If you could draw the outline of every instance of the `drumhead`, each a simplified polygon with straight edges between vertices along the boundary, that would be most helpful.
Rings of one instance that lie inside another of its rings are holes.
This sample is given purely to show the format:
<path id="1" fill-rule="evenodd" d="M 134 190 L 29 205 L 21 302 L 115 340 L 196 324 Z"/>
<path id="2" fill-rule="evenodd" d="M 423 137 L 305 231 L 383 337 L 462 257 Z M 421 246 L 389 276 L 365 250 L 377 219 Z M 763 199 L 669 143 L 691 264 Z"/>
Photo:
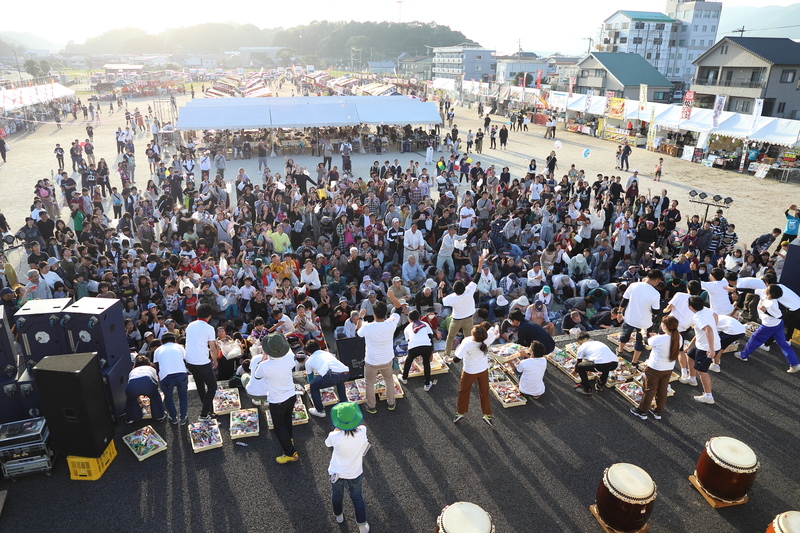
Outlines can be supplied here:
<path id="1" fill-rule="evenodd" d="M 707 444 L 707 448 L 711 456 L 733 466 L 743 469 L 752 469 L 756 467 L 758 463 L 757 457 L 754 451 L 746 444 L 734 438 L 722 436 L 711 438 Z"/>
<path id="2" fill-rule="evenodd" d="M 491 516 L 478 505 L 468 502 L 457 502 L 444 509 L 440 518 L 441 525 L 445 533 L 490 533 L 492 529 Z"/>
<path id="3" fill-rule="evenodd" d="M 644 500 L 650 498 L 654 493 L 656 489 L 655 485 L 651 478 L 646 471 L 635 465 L 627 463 L 617 463 L 606 469 L 606 478 L 613 489 L 621 494 L 637 500 Z"/>
<path id="4" fill-rule="evenodd" d="M 800 511 L 788 511 L 777 516 L 774 522 L 777 527 L 777 533 L 800 533 Z"/>

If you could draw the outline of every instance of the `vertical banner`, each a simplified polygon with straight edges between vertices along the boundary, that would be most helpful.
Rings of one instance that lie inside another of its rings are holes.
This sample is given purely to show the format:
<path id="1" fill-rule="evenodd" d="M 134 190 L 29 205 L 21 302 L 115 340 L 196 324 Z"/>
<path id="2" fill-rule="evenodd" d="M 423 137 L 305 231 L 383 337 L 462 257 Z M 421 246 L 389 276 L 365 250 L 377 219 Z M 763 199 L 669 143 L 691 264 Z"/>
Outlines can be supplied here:
<path id="1" fill-rule="evenodd" d="M 538 70 L 537 72 L 536 83 L 536 87 L 537 89 L 540 88 L 542 79 L 542 70 Z"/>
<path id="2" fill-rule="evenodd" d="M 639 105 L 639 111 L 641 112 L 646 111 L 647 106 L 648 84 L 640 84 Z"/>
<path id="3" fill-rule="evenodd" d="M 606 91 L 606 99 L 604 115 L 608 115 L 610 111 L 611 105 L 611 101 L 615 96 L 615 91 Z"/>
<path id="4" fill-rule="evenodd" d="M 719 125 L 719 121 L 721 114 L 723 111 L 726 103 L 727 95 L 716 95 L 712 118 L 712 127 L 716 129 Z"/>
<path id="5" fill-rule="evenodd" d="M 688 120 L 691 116 L 695 94 L 695 91 L 686 91 L 685 93 L 681 115 L 681 119 Z"/>
<path id="6" fill-rule="evenodd" d="M 589 113 L 589 110 L 592 103 L 592 99 L 594 92 L 595 91 L 590 89 L 586 94 L 586 96 L 584 114 L 585 115 Z"/>
<path id="7" fill-rule="evenodd" d="M 647 150 L 654 150 L 655 148 L 656 126 L 654 122 L 655 120 L 655 104 L 651 108 L 650 117 L 648 125 L 647 146 Z"/>
<path id="8" fill-rule="evenodd" d="M 750 127 L 750 133 L 751 135 L 754 131 L 757 123 L 762 114 L 763 108 L 764 99 L 760 99 L 756 98 L 754 103 L 751 126 Z"/>
<path id="9" fill-rule="evenodd" d="M 574 85 L 576 80 L 576 76 L 573 76 L 569 77 L 569 83 L 568 100 L 568 104 L 571 99 L 573 95 Z"/>
<path id="10" fill-rule="evenodd" d="M 738 171 L 739 173 L 743 173 L 748 157 L 749 152 L 748 148 L 749 144 L 747 139 L 743 139 L 742 144 L 742 154 L 740 159 L 740 163 Z"/>

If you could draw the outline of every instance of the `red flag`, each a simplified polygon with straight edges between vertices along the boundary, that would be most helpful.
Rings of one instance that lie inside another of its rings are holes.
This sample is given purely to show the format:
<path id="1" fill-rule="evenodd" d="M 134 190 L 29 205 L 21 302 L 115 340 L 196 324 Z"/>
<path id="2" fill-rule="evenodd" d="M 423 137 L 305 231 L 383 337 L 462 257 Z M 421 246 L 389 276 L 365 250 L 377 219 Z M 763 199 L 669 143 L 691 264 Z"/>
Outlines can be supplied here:
<path id="1" fill-rule="evenodd" d="M 542 79 L 542 70 L 538 70 L 537 73 L 536 84 L 536 88 L 540 88 Z"/>

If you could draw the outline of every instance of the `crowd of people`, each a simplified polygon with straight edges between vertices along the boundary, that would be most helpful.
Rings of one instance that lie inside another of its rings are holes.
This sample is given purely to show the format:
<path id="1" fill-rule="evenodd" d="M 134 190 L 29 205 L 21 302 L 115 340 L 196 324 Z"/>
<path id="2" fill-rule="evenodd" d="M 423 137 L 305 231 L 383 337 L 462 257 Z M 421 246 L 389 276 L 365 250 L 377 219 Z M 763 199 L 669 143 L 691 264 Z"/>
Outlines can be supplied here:
<path id="1" fill-rule="evenodd" d="M 3 256 L 0 272 L 2 302 L 9 317 L 29 299 L 94 296 L 121 299 L 129 347 L 141 355 L 130 377 L 169 383 L 165 415 L 174 423 L 187 423 L 186 381 L 170 374 L 193 374 L 203 403 L 201 418 L 212 417 L 209 398 L 217 380 L 236 379 L 256 402 L 268 400 L 282 450 L 278 463 L 297 461 L 290 425 L 294 393 L 287 397 L 287 372 L 304 366 L 310 375 L 314 416 L 326 417 L 318 389 L 343 386 L 348 370 L 332 355 L 334 339 L 362 336 L 366 345 L 367 414 L 377 412 L 373 386 L 379 374 L 390 384 L 396 343 L 406 344 L 410 361 L 422 357 L 426 391 L 431 391 L 430 360 L 436 341 L 444 341 L 444 358 L 463 364 L 454 423 L 466 416 L 472 382 L 478 383 L 484 422 L 493 424 L 488 392 L 488 345 L 515 342 L 525 347 L 518 370 L 521 392 L 537 399 L 544 393 L 545 354 L 554 351 L 553 335 L 566 334 L 577 337 L 580 381 L 576 390 L 587 397 L 601 392 L 623 349 L 616 353 L 588 335 L 589 331 L 622 326 L 622 344 L 635 339 L 634 365 L 648 344 L 644 400 L 632 412 L 641 418 L 663 416 L 669 374 L 678 363 L 683 384 L 704 388 L 697 402 L 714 404 L 709 371 L 719 373 L 721 350 L 745 335 L 739 318 L 763 324 L 737 357 L 745 362 L 761 343 L 773 340 L 782 348 L 791 372 L 800 372 L 800 365 L 789 342 L 800 316 L 800 297 L 778 281 L 790 241 L 798 237 L 798 207 L 787 208 L 784 232 L 777 228 L 744 247 L 721 208 L 708 220 L 683 212 L 665 189 L 654 194 L 640 183 L 639 173 L 587 176 L 574 165 L 561 171 L 554 151 L 541 166 L 532 158 L 523 176 L 484 167 L 475 154 L 454 145 L 429 169 L 414 161 L 375 162 L 362 177 L 351 171 L 349 150 L 342 150 L 342 172 L 328 155 L 311 171 L 285 157 L 283 173 L 259 164 L 259 176 L 249 176 L 243 167 L 231 175 L 223 153 L 211 154 L 192 144 L 169 153 L 145 132 L 149 168 L 134 173 L 137 136 L 117 130 L 117 160 L 110 165 L 102 158 L 95 164 L 91 137 L 71 143 L 72 174 L 57 144 L 58 175 L 37 182 L 30 215 L 17 232 L 1 217 L 0 228 L 25 243 L 27 272 L 19 276 Z M 128 128 L 151 118 L 141 113 L 130 115 Z M 184 345 L 185 370 L 175 359 L 176 345 Z M 395 409 L 393 387 L 387 387 L 388 410 Z M 173 405 L 172 386 L 179 390 L 180 412 Z M 593 388 L 588 377 L 593 370 L 600 373 Z M 401 381 L 406 382 L 411 364 L 404 365 Z M 160 376 L 147 369 L 157 362 Z M 331 442 L 352 442 L 332 435 Z"/>

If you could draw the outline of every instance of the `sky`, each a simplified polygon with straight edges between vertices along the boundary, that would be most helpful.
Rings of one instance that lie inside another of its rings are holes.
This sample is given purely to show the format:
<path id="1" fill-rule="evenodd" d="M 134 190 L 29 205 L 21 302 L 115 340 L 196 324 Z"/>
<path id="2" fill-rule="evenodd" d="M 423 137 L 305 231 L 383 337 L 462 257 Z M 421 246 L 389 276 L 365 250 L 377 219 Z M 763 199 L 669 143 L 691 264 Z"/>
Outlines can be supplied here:
<path id="1" fill-rule="evenodd" d="M 240 0 L 232 4 L 233 9 L 224 9 L 225 3 L 219 4 L 204 0 L 195 1 L 188 5 L 184 2 L 141 0 L 111 8 L 107 0 L 82 0 L 71 7 L 52 11 L 47 17 L 32 16 L 24 3 L 12 2 L 5 6 L 0 31 L 17 31 L 37 34 L 61 45 L 70 40 L 80 43 L 107 30 L 127 26 L 139 27 L 151 33 L 157 33 L 171 27 L 211 22 L 227 22 L 250 23 L 262 28 L 289 27 L 318 20 L 395 21 L 436 22 L 462 32 L 469 38 L 501 53 L 514 53 L 520 46 L 525 51 L 575 53 L 585 52 L 588 47 L 587 37 L 595 37 L 600 23 L 617 10 L 665 11 L 666 0 L 627 0 L 611 4 L 594 0 L 573 0 L 550 8 L 548 4 L 511 0 L 499 4 L 479 2 L 473 0 L 457 3 L 422 0 L 349 0 L 345 2 L 334 2 L 330 0 L 305 0 L 300 9 L 293 2 L 267 3 L 262 0 Z M 724 0 L 724 6 L 758 6 L 760 0 Z M 765 4 L 784 6 L 793 4 L 799 0 L 768 0 Z M 720 28 L 723 33 L 730 29 Z"/>

